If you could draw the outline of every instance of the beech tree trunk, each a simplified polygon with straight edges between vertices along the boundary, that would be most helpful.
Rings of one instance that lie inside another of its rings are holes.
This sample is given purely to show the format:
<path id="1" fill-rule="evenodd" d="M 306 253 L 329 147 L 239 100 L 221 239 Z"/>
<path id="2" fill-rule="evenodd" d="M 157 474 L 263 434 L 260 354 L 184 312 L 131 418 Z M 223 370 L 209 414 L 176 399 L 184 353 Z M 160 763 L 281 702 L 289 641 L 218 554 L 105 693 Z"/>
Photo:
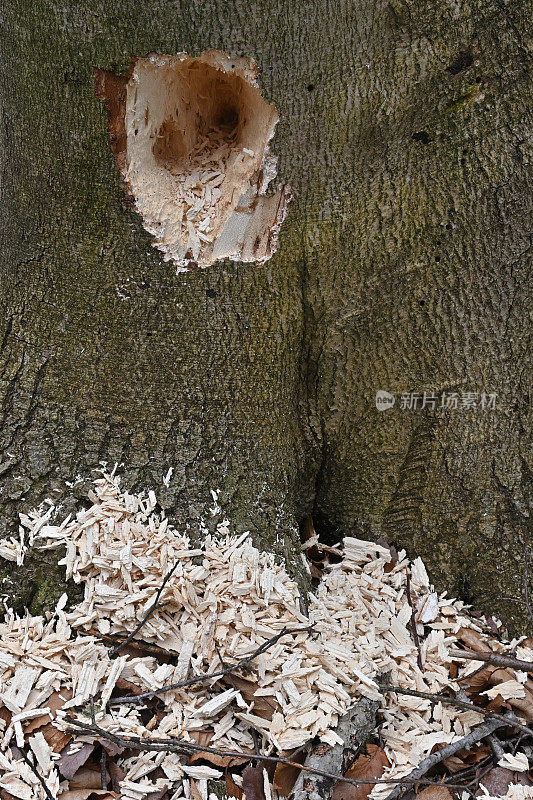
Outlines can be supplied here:
<path id="1" fill-rule="evenodd" d="M 100 461 L 117 462 L 127 488 L 154 488 L 174 523 L 192 528 L 211 502 L 210 489 L 220 490 L 219 501 L 238 530 L 251 529 L 257 543 L 281 553 L 302 584 L 306 583 L 298 548 L 298 521 L 311 512 L 320 535 L 331 543 L 346 534 L 385 539 L 424 558 L 438 587 L 500 616 L 515 631 L 529 626 L 524 590 L 532 448 L 526 418 L 531 367 L 527 354 L 531 233 L 527 143 L 532 97 L 526 37 L 529 4 L 522 0 L 313 0 L 303 3 L 274 0 L 81 0 L 7 0 L 2 11 L 1 103 L 2 243 L 0 398 L 2 406 L 0 520 L 3 535 L 17 535 L 17 515 L 50 496 L 67 514 L 83 498 Z M 153 246 L 136 213 L 128 206 L 109 144 L 105 107 L 92 88 L 94 67 L 125 72 L 133 55 L 202 51 L 212 47 L 257 59 L 265 97 L 282 116 L 271 148 L 279 157 L 278 178 L 291 184 L 296 196 L 281 232 L 279 251 L 265 266 L 229 262 L 178 275 Z M 53 564 L 38 557 L 22 570 L 0 564 L 14 602 L 36 609 L 63 589 Z M 374 401 L 378 389 L 394 394 L 395 406 L 379 411 Z M 440 408 L 443 395 L 458 394 L 458 408 Z M 496 395 L 496 409 L 480 407 L 482 393 Z M 426 407 L 401 407 L 426 391 Z M 477 408 L 467 408 L 468 393 L 477 393 Z M 170 466 L 174 471 L 168 489 L 161 483 Z"/>

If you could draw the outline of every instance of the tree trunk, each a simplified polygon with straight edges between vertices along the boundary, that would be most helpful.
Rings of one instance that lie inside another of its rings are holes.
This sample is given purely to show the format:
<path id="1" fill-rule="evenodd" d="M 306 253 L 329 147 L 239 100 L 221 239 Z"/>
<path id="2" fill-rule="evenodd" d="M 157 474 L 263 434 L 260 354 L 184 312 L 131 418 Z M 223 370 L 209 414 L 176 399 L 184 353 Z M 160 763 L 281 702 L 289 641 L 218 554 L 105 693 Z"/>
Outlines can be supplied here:
<path id="1" fill-rule="evenodd" d="M 389 0 L 313 0 L 303 4 L 270 0 L 119 0 L 111 4 L 94 0 L 8 0 L 2 12 L 2 197 L 1 372 L 2 432 L 0 524 L 5 534 L 16 534 L 16 515 L 49 496 L 62 503 L 65 514 L 83 497 L 99 462 L 118 463 L 125 487 L 154 489 L 176 525 L 193 527 L 211 501 L 210 489 L 220 490 L 219 501 L 238 529 L 251 529 L 258 543 L 283 555 L 303 583 L 297 523 L 308 512 L 328 542 L 348 533 L 373 538 L 381 535 L 425 559 L 438 586 L 500 616 L 515 630 L 525 629 L 524 564 L 531 448 L 526 421 L 530 367 L 526 353 L 530 234 L 526 143 L 532 90 L 527 69 L 528 4 L 520 0 Z M 282 116 L 271 149 L 279 155 L 278 178 L 291 184 L 296 195 L 275 256 L 264 266 L 220 261 L 210 268 L 179 274 L 161 258 L 126 199 L 109 145 L 105 108 L 92 89 L 94 67 L 125 73 L 132 54 L 198 52 L 214 47 L 258 60 L 265 97 Z M 438 397 L 411 410 L 399 396 L 425 392 Z M 396 405 L 384 411 L 375 408 L 377 390 L 393 393 Z M 443 393 L 459 395 L 459 408 L 440 408 Z M 497 395 L 495 409 L 479 407 L 482 393 Z M 478 408 L 466 408 L 467 393 L 477 393 Z M 43 569 L 27 595 L 42 591 Z M 170 466 L 174 471 L 168 489 L 160 484 Z"/>

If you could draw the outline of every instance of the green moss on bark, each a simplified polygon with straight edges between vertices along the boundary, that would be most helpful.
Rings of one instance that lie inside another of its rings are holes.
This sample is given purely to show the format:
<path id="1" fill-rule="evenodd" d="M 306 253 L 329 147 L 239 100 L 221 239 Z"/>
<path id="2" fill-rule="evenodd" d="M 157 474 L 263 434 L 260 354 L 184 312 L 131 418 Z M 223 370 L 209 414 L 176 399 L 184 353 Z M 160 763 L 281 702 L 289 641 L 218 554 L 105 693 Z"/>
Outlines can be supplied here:
<path id="1" fill-rule="evenodd" d="M 23 566 L 19 566 L 0 558 L 0 594 L 7 599 L 8 604 L 17 614 L 22 615 L 28 610 L 32 615 L 41 615 L 52 612 L 63 593 L 68 593 L 68 607 L 82 600 L 83 594 L 83 588 L 72 581 L 65 581 L 65 566 L 59 566 L 57 562 L 65 555 L 64 548 L 50 551 L 40 551 L 31 547 L 27 552 Z"/>

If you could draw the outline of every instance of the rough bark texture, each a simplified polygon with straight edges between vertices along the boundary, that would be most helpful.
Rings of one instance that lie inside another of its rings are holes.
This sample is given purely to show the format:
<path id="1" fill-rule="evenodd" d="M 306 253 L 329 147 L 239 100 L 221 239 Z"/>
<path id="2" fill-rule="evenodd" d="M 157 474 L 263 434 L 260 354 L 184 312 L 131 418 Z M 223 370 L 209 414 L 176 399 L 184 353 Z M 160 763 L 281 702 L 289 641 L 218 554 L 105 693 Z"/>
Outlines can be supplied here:
<path id="1" fill-rule="evenodd" d="M 347 770 L 353 763 L 360 750 L 366 743 L 376 728 L 376 715 L 379 709 L 379 703 L 363 698 L 340 719 L 335 731 L 344 743 L 331 746 L 326 745 L 322 742 L 315 745 L 306 758 L 305 765 L 310 768 L 336 775 L 345 775 Z M 321 775 L 301 771 L 294 786 L 291 796 L 293 800 L 322 800 L 326 798 L 331 798 L 334 785 L 334 781 Z"/>
<path id="2" fill-rule="evenodd" d="M 529 9 L 525 0 L 357 0 L 284 3 L 278 0 L 170 0 L 140 1 L 8 0 L 2 11 L 3 53 L 1 63 L 2 267 L 0 337 L 0 400 L 2 404 L 0 523 L 4 533 L 16 532 L 16 514 L 50 495 L 70 509 L 101 459 L 120 462 L 126 486 L 157 487 L 170 465 L 176 471 L 160 498 L 177 524 L 193 523 L 218 487 L 222 504 L 240 528 L 251 527 L 257 540 L 283 554 L 298 573 L 297 520 L 311 510 L 322 534 L 333 540 L 348 531 L 373 538 L 381 534 L 426 559 L 438 584 L 524 628 L 524 605 L 500 597 L 522 598 L 530 450 L 526 419 L 529 364 L 526 351 L 530 238 L 526 138 L 531 97 L 525 37 Z M 276 256 L 264 268 L 227 262 L 179 276 L 159 257 L 135 212 L 128 208 L 109 146 L 104 105 L 93 94 L 93 67 L 125 71 L 133 54 L 200 52 L 211 47 L 257 59 L 267 101 L 275 103 L 281 116 L 272 150 L 280 156 L 279 173 L 297 192 Z M 374 395 L 379 388 L 394 392 L 489 391 L 499 394 L 497 411 L 375 410 Z M 76 475 L 83 480 L 65 491 Z"/>

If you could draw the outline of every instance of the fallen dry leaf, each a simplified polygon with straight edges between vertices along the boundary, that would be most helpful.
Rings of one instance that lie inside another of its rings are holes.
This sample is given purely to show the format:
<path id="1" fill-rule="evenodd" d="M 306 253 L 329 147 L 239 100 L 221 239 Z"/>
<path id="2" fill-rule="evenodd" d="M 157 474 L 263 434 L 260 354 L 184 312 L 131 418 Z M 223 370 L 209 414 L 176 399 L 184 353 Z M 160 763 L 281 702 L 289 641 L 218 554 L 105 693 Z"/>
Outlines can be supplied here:
<path id="1" fill-rule="evenodd" d="M 194 779 L 190 779 L 190 793 L 192 800 L 203 800 L 202 795 L 199 790 Z"/>
<path id="2" fill-rule="evenodd" d="M 247 800 L 266 800 L 264 790 L 264 783 L 263 768 L 259 766 L 255 767 L 247 766 L 243 773 L 243 777 L 242 790 Z"/>
<path id="3" fill-rule="evenodd" d="M 504 713 L 509 710 L 509 702 L 504 700 L 500 694 L 496 694 L 485 707 L 489 711 L 500 713 Z"/>
<path id="4" fill-rule="evenodd" d="M 197 744 L 205 746 L 208 746 L 214 734 L 213 730 L 208 730 L 206 731 L 191 731 L 190 734 L 192 740 Z"/>
<path id="5" fill-rule="evenodd" d="M 10 711 L 4 706 L 0 706 L 0 722 L 4 723 L 3 729 L 5 730 L 9 725 L 12 715 Z"/>
<path id="6" fill-rule="evenodd" d="M 458 633 L 458 637 L 463 644 L 469 649 L 475 652 L 491 652 L 491 648 L 486 643 L 482 635 L 472 629 L 461 628 Z M 533 719 L 533 689 L 529 689 L 529 681 L 526 686 L 525 694 L 525 698 L 510 699 L 510 705 L 517 710 L 529 720 Z M 511 680 L 516 680 L 516 674 L 513 669 L 501 668 L 496 668 L 491 671 L 489 682 L 492 686 L 496 686 L 501 683 Z"/>
<path id="7" fill-rule="evenodd" d="M 69 789 L 101 789 L 102 785 L 101 778 L 101 771 L 99 766 L 97 767 L 94 765 L 81 767 L 69 782 Z M 109 774 L 108 777 L 108 782 L 110 779 Z"/>
<path id="8" fill-rule="evenodd" d="M 458 640 L 468 647 L 466 648 L 476 652 L 490 652 L 491 648 L 486 643 L 482 635 L 478 632 L 472 629 L 463 627 L 459 629 L 457 636 Z"/>
<path id="9" fill-rule="evenodd" d="M 366 748 L 366 754 L 360 755 L 349 769 L 348 769 L 344 776 L 356 780 L 366 780 L 379 779 L 382 775 L 384 771 L 390 764 L 388 759 L 383 749 L 375 745 L 369 744 Z M 340 781 L 335 785 L 332 796 L 332 800 L 365 800 L 376 784 L 362 784 L 358 786 Z"/>
<path id="10" fill-rule="evenodd" d="M 70 746 L 64 748 L 57 762 L 57 766 L 62 776 L 68 780 L 71 780 L 79 769 L 83 766 L 95 749 L 95 744 L 85 743 L 75 753 L 70 752 Z"/>
<path id="11" fill-rule="evenodd" d="M 73 739 L 72 735 L 58 729 L 50 721 L 48 724 L 41 727 L 40 731 L 43 735 L 46 741 L 54 753 L 60 753 L 69 743 Z"/>
<path id="12" fill-rule="evenodd" d="M 481 787 L 484 786 L 487 790 L 489 795 L 496 797 L 501 796 L 505 796 L 511 783 L 516 783 L 527 786 L 533 785 L 533 783 L 526 773 L 513 771 L 502 767 L 494 767 L 481 778 L 479 788 L 476 792 L 476 796 L 482 797 L 486 794 Z"/>
<path id="13" fill-rule="evenodd" d="M 488 756 L 490 756 L 492 752 L 486 744 L 482 743 L 474 750 L 463 750 L 452 756 L 444 760 L 444 763 L 449 772 L 454 773 L 480 762 Z"/>
<path id="14" fill-rule="evenodd" d="M 443 786 L 430 786 L 425 789 L 416 795 L 417 798 L 423 798 L 423 800 L 453 800 L 453 795 L 447 787 Z"/>
<path id="15" fill-rule="evenodd" d="M 490 678 L 496 667 L 488 665 L 469 675 L 460 678 L 460 682 L 463 684 L 468 695 L 479 693 L 490 686 Z"/>
<path id="16" fill-rule="evenodd" d="M 58 710 L 62 708 L 66 702 L 72 698 L 72 691 L 65 688 L 61 692 L 61 697 L 59 692 L 55 692 L 50 695 L 45 704 L 50 710 L 50 715 L 46 714 L 40 717 L 37 717 L 32 720 L 26 725 L 24 730 L 26 738 L 35 731 L 44 726 L 48 726 L 51 720 L 55 719 Z"/>
<path id="17" fill-rule="evenodd" d="M 238 786 L 234 782 L 229 775 L 225 775 L 226 790 L 228 797 L 234 797 L 238 800 L 242 800 L 243 794 L 242 789 Z"/>
<path id="18" fill-rule="evenodd" d="M 273 780 L 273 786 L 280 796 L 284 797 L 289 796 L 301 771 L 295 766 L 283 763 L 277 763 Z M 289 758 L 297 763 L 303 763 L 306 754 L 302 752 L 293 757 L 288 755 Z"/>
<path id="19" fill-rule="evenodd" d="M 462 770 L 467 766 L 462 758 L 454 755 L 444 760 L 444 764 L 450 773 L 458 772 Z"/>
<path id="20" fill-rule="evenodd" d="M 108 761 L 107 766 L 111 777 L 111 781 L 112 787 L 115 792 L 120 792 L 120 782 L 124 779 L 126 772 L 113 761 Z"/>
<path id="21" fill-rule="evenodd" d="M 115 687 L 119 689 L 128 694 L 134 695 L 138 695 L 143 693 L 143 688 L 128 680 L 119 677 L 116 682 Z"/>
<path id="22" fill-rule="evenodd" d="M 108 740 L 105 740 L 100 743 L 105 751 L 106 751 L 107 755 L 112 757 L 118 754 L 122 754 L 125 748 L 117 745 L 115 743 Z"/>
<path id="23" fill-rule="evenodd" d="M 193 764 L 199 761 L 204 760 L 217 767 L 225 768 L 238 766 L 248 762 L 250 760 L 247 756 L 242 758 L 227 756 L 222 756 L 214 753 L 201 751 L 203 752 L 198 752 L 191 756 L 188 763 Z"/>

